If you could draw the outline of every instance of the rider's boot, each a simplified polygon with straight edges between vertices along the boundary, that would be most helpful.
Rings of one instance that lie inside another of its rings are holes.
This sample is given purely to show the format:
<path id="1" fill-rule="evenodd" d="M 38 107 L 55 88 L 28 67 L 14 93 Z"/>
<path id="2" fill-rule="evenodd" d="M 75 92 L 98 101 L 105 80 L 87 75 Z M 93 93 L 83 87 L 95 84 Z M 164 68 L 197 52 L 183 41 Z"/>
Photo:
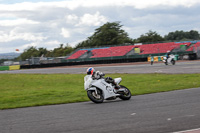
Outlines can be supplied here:
<path id="1" fill-rule="evenodd" d="M 115 88 L 116 90 L 120 89 L 120 86 L 117 84 L 115 84 Z"/>
<path id="2" fill-rule="evenodd" d="M 120 86 L 112 79 L 111 83 L 113 84 L 115 89 L 117 90 L 120 89 Z"/>

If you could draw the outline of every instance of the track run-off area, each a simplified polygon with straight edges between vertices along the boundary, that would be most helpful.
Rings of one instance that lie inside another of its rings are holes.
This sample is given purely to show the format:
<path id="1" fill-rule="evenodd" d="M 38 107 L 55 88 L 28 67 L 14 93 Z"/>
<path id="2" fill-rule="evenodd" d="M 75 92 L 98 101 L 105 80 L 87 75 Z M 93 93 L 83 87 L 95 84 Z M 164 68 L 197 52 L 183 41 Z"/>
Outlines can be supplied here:
<path id="1" fill-rule="evenodd" d="M 0 132 L 5 133 L 94 133 L 102 133 L 106 132 L 111 133 L 174 133 L 172 132 L 181 133 L 200 133 L 200 88 L 191 88 L 189 89 L 151 94 L 146 95 L 132 96 L 131 100 L 127 101 L 118 100 L 112 101 L 106 101 L 101 104 L 95 104 L 91 102 L 83 102 L 79 103 L 44 106 L 14 109 L 0 110 Z M 185 62 L 177 62 L 175 66 L 171 65 L 166 66 L 162 63 L 155 63 L 152 65 L 145 63 L 129 63 L 117 64 L 93 65 L 71 66 L 66 66 L 57 68 L 39 69 L 30 69 L 10 71 L 0 71 L 0 73 L 45 73 L 49 74 L 54 73 L 71 73 L 75 74 L 84 73 L 89 66 L 93 66 L 97 70 L 107 73 L 168 73 L 172 74 L 179 73 L 200 73 L 200 61 L 187 61 Z"/>

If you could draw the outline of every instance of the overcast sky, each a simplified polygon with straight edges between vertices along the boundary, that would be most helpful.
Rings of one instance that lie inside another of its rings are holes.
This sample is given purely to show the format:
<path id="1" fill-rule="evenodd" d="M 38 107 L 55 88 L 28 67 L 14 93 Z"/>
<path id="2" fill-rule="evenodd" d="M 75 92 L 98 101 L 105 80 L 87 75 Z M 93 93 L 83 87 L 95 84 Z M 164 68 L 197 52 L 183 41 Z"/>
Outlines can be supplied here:
<path id="1" fill-rule="evenodd" d="M 15 52 L 16 48 L 22 52 L 30 46 L 43 47 L 49 50 L 60 46 L 60 44 L 65 44 L 67 43 L 73 47 L 93 34 L 96 28 L 98 28 L 107 22 L 111 22 L 120 21 L 123 26 L 122 28 L 128 33 L 130 38 L 136 39 L 142 34 L 146 33 L 150 30 L 154 31 L 163 36 L 171 32 L 178 30 L 188 31 L 193 30 L 200 32 L 200 0 L 62 0 L 0 0 L 0 53 Z"/>

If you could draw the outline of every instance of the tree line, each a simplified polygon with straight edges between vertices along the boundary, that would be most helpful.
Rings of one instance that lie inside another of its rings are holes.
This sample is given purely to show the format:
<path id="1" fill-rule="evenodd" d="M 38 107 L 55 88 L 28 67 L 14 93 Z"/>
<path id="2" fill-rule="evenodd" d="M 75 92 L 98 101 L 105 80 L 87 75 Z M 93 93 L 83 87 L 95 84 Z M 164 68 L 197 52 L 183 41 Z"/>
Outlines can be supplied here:
<path id="1" fill-rule="evenodd" d="M 167 35 L 163 36 L 160 35 L 155 31 L 150 30 L 146 33 L 141 35 L 139 38 L 135 39 L 130 38 L 127 32 L 121 28 L 124 26 L 119 23 L 121 22 L 107 22 L 107 23 L 103 25 L 96 29 L 95 30 L 94 34 L 86 39 L 86 40 L 81 42 L 77 44 L 75 48 L 73 48 L 67 44 L 66 45 L 62 44 L 57 48 L 55 48 L 52 50 L 48 50 L 45 48 L 39 48 L 33 47 L 33 46 L 26 49 L 24 51 L 17 59 L 18 60 L 23 60 L 28 59 L 32 57 L 39 57 L 43 55 L 46 57 L 54 57 L 65 56 L 71 53 L 75 50 L 81 48 L 85 48 L 107 46 L 117 45 L 122 44 L 147 43 L 165 42 L 182 41 L 194 40 L 198 40 L 200 39 L 200 35 L 198 31 L 193 30 L 189 31 L 182 31 L 169 32 Z"/>
<path id="2" fill-rule="evenodd" d="M 52 49 L 54 50 L 48 50 L 45 48 L 39 48 L 33 47 L 33 46 L 26 49 L 24 51 L 17 59 L 18 60 L 23 60 L 28 59 L 32 57 L 42 57 L 40 56 L 49 57 L 58 57 L 65 56 L 75 50 L 73 49 L 75 48 L 73 48 L 67 44 L 64 47 L 64 44 L 59 44 L 61 45 L 57 48 Z"/>

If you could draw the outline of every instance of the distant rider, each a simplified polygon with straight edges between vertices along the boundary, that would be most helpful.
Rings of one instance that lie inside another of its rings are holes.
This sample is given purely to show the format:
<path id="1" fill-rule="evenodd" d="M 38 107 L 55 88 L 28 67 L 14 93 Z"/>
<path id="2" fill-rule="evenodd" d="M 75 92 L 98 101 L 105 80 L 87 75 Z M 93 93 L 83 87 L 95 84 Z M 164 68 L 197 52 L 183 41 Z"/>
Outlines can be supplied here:
<path id="1" fill-rule="evenodd" d="M 167 51 L 166 59 L 166 63 L 170 55 L 170 51 Z"/>
<path id="2" fill-rule="evenodd" d="M 105 74 L 99 71 L 94 71 L 96 70 L 92 67 L 89 67 L 87 70 L 87 75 L 92 75 L 92 78 L 93 80 L 97 80 L 103 78 L 104 75 L 105 77 Z M 116 83 L 115 83 L 114 79 L 111 78 L 111 77 L 107 77 L 106 76 L 105 81 L 114 85 L 115 87 L 115 89 L 120 89 L 120 86 Z"/>

